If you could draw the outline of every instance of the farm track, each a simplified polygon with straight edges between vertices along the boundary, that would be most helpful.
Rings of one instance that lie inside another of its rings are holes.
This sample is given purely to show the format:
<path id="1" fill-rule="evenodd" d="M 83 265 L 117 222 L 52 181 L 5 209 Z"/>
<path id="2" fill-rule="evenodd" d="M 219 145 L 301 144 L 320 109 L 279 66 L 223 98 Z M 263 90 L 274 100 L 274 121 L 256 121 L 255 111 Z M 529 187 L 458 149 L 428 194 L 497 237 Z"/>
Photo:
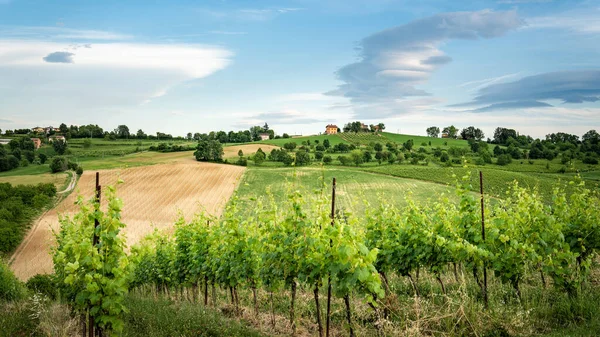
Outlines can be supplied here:
<path id="1" fill-rule="evenodd" d="M 125 183 L 117 187 L 117 194 L 124 202 L 121 220 L 128 225 L 124 231 L 128 246 L 135 244 L 155 229 L 166 232 L 172 232 L 174 223 L 180 213 L 189 221 L 196 212 L 203 211 L 216 216 L 220 215 L 227 201 L 235 190 L 245 169 L 238 166 L 201 163 L 191 161 L 117 170 L 108 170 L 100 171 L 100 181 L 104 192 L 107 185 L 115 185 L 120 177 Z M 87 199 L 94 197 L 95 172 L 87 171 L 81 176 L 76 193 L 72 193 L 63 200 L 53 209 L 45 213 L 30 231 L 11 259 L 11 267 L 19 279 L 25 280 L 39 273 L 51 273 L 53 267 L 50 250 L 53 239 L 52 231 L 59 230 L 59 215 L 72 216 L 79 209 L 74 203 L 80 195 Z M 106 208 L 106 198 L 102 198 L 102 206 Z M 67 189 L 75 187 L 73 180 Z"/>

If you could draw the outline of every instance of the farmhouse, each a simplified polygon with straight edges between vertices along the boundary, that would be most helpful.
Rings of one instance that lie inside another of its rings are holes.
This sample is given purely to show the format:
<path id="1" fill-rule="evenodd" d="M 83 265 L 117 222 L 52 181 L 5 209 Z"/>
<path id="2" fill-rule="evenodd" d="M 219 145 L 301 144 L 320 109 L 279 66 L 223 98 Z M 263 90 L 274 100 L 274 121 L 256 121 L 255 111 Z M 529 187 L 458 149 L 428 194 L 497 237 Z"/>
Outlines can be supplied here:
<path id="1" fill-rule="evenodd" d="M 262 133 L 259 135 L 262 141 L 271 139 L 270 138 L 270 135 L 267 133 Z"/>
<path id="2" fill-rule="evenodd" d="M 331 135 L 329 134 L 337 134 L 338 130 L 338 126 L 336 125 L 330 124 L 326 126 L 326 129 L 325 134 Z"/>
<path id="3" fill-rule="evenodd" d="M 58 136 L 53 136 L 49 138 L 49 141 L 52 142 L 55 140 L 59 140 L 65 142 L 66 144 L 66 140 L 65 137 L 61 135 L 56 135 Z"/>
<path id="4" fill-rule="evenodd" d="M 32 132 L 37 133 L 45 133 L 45 131 L 46 129 L 42 127 L 34 127 L 33 129 L 32 127 Z"/>
<path id="5" fill-rule="evenodd" d="M 449 134 L 447 133 L 442 133 L 442 138 L 449 138 Z"/>
<path id="6" fill-rule="evenodd" d="M 34 146 L 36 150 L 40 148 L 41 144 L 41 140 L 38 138 L 31 138 L 32 142 L 33 140 Z"/>

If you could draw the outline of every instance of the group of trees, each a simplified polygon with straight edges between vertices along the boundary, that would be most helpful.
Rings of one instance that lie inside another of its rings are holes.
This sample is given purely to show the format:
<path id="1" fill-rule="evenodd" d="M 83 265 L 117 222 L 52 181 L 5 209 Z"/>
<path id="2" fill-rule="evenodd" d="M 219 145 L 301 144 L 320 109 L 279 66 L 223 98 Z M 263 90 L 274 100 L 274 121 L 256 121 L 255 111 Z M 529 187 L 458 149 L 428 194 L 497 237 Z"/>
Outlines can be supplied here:
<path id="1" fill-rule="evenodd" d="M 197 161 L 222 162 L 224 153 L 222 145 L 219 141 L 215 140 L 206 141 L 201 139 L 198 144 L 196 151 L 195 150 L 194 155 Z"/>
<path id="2" fill-rule="evenodd" d="M 457 128 L 453 125 L 449 125 L 451 126 L 444 127 L 441 134 L 446 135 L 446 138 L 455 139 L 459 137 L 464 140 L 469 140 L 473 139 L 479 141 L 481 141 L 485 136 L 482 130 L 473 126 L 470 126 L 461 130 Z M 426 129 L 427 136 L 434 138 L 438 138 L 440 135 L 440 128 L 436 126 L 432 126 Z"/>
<path id="3" fill-rule="evenodd" d="M 6 254 L 14 250 L 21 241 L 27 230 L 27 222 L 36 215 L 38 211 L 50 204 L 53 198 L 56 194 L 56 188 L 54 184 L 24 185 L 12 186 L 7 183 L 0 183 L 0 253 Z"/>
<path id="4" fill-rule="evenodd" d="M 22 137 L 18 138 L 13 138 L 7 146 L 0 144 L 0 172 L 4 171 L 8 171 L 21 166 L 27 166 L 36 160 L 35 149 L 34 143 L 27 137 Z M 40 162 L 45 162 L 47 157 L 44 155 L 40 155 L 39 158 Z"/>
<path id="5" fill-rule="evenodd" d="M 384 130 L 385 128 L 385 124 L 383 123 L 374 124 L 366 125 L 363 123 L 359 121 L 353 121 L 355 122 L 350 122 L 344 125 L 343 130 L 343 132 L 352 132 L 356 133 L 363 132 L 380 132 Z"/>

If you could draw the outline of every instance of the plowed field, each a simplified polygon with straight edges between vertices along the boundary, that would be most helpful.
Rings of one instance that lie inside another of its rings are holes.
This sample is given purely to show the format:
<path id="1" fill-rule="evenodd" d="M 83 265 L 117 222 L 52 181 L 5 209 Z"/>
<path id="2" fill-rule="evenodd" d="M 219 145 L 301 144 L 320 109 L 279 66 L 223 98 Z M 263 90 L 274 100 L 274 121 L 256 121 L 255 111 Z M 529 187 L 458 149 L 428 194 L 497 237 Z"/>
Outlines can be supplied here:
<path id="1" fill-rule="evenodd" d="M 162 231 L 171 231 L 180 210 L 188 220 L 197 212 L 203 210 L 214 215 L 219 215 L 227 201 L 234 191 L 245 169 L 238 166 L 185 161 L 176 163 L 132 168 L 120 170 L 100 170 L 100 182 L 101 186 L 114 185 L 120 177 L 125 183 L 118 186 L 117 194 L 124 202 L 122 220 L 127 225 L 125 233 L 129 247 L 157 228 Z M 58 214 L 70 215 L 77 211 L 77 207 L 74 203 L 79 194 L 89 199 L 93 196 L 95 181 L 95 172 L 89 171 L 82 175 L 74 192 L 65 199 L 54 209 L 42 216 L 13 255 L 11 267 L 19 279 L 25 280 L 39 273 L 52 273 L 53 265 L 49 251 L 53 241 L 52 230 L 59 230 Z M 107 199 L 103 198 L 104 206 Z"/>

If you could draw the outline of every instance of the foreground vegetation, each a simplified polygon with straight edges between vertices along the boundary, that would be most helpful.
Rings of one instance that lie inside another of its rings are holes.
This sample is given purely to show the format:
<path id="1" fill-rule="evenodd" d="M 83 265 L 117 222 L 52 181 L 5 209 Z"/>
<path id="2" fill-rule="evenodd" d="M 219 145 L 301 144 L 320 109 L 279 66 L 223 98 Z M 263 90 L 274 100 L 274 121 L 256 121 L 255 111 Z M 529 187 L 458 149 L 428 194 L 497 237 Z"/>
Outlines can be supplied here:
<path id="1" fill-rule="evenodd" d="M 330 192 L 323 179 L 315 191 L 304 191 L 292 181 L 282 199 L 270 194 L 256 200 L 251 214 L 241 211 L 237 198 L 233 199 L 220 220 L 201 215 L 191 222 L 178 221 L 174 237 L 156 233 L 126 255 L 124 238 L 119 234 L 124 225 L 120 220 L 121 204 L 110 187 L 107 197 L 108 211 L 99 211 L 98 204 L 79 201 L 81 212 L 73 218 L 63 220 L 54 257 L 56 274 L 49 289 L 59 289 L 61 298 L 76 313 L 73 319 L 92 317 L 90 323 L 106 331 L 127 334 L 129 327 L 148 328 L 149 333 L 162 334 L 179 326 L 172 324 L 157 325 L 163 315 L 172 315 L 158 307 L 166 298 L 177 312 L 212 306 L 226 315 L 246 322 L 266 334 L 324 335 L 328 327 L 332 335 L 444 335 L 503 336 L 543 334 L 585 326 L 592 329 L 598 326 L 598 268 L 595 264 L 600 242 L 600 229 L 596 221 L 600 216 L 600 198 L 579 179 L 570 185 L 577 191 L 568 197 L 562 186 L 555 186 L 551 203 L 545 203 L 536 191 L 514 184 L 506 198 L 485 207 L 486 235 L 482 236 L 479 200 L 471 193 L 470 176 L 459 179 L 456 190 L 460 203 L 449 202 L 447 197 L 422 205 L 415 203 L 409 195 L 404 208 L 398 208 L 384 199 L 358 214 L 346 209 L 331 214 Z M 149 320 L 130 320 L 132 304 L 146 307 L 135 314 Z M 330 293 L 332 306 L 327 310 Z"/>

